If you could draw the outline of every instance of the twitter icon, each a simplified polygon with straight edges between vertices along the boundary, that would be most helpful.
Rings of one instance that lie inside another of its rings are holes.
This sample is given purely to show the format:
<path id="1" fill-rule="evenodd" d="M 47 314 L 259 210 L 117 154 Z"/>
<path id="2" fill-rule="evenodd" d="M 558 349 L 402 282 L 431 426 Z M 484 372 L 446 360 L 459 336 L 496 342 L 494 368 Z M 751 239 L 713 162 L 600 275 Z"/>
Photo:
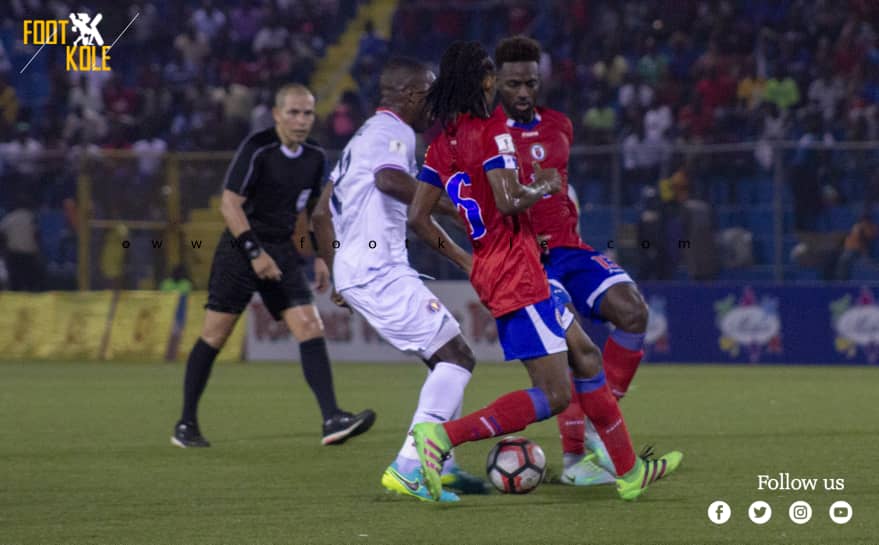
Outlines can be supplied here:
<path id="1" fill-rule="evenodd" d="M 758 525 L 762 525 L 766 523 L 771 519 L 772 513 L 771 507 L 767 502 L 758 500 L 751 504 L 748 510 L 749 517 L 752 522 Z"/>

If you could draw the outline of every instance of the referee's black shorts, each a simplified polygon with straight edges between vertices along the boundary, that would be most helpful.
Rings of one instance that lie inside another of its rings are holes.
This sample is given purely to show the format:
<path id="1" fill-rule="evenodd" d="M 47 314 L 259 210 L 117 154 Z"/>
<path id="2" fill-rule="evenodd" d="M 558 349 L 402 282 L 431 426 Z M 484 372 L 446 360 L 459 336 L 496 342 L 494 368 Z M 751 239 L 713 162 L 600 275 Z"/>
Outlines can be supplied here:
<path id="1" fill-rule="evenodd" d="M 261 240 L 262 247 L 276 262 L 282 274 L 281 281 L 265 280 L 259 279 L 253 269 L 250 260 L 245 257 L 240 249 L 234 245 L 234 239 L 227 229 L 222 236 L 215 252 L 210 272 L 208 301 L 204 308 L 219 312 L 238 314 L 242 313 L 250 301 L 254 292 L 258 291 L 265 306 L 276 320 L 282 320 L 282 312 L 288 308 L 313 303 L 313 295 L 300 265 L 301 259 L 290 240 L 276 241 Z"/>

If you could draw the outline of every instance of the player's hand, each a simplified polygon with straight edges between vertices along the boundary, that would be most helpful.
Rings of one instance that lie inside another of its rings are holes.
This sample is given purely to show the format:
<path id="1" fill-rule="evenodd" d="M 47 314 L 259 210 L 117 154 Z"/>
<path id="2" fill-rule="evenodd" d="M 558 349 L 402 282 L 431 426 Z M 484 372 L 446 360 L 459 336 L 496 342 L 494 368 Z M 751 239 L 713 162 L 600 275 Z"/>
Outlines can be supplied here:
<path id="1" fill-rule="evenodd" d="M 251 260 L 251 264 L 258 278 L 266 280 L 280 281 L 282 274 L 274 259 L 263 250 L 261 254 L 256 258 Z"/>
<path id="2" fill-rule="evenodd" d="M 541 168 L 539 162 L 535 161 L 532 164 L 534 171 L 535 183 L 546 183 L 548 186 L 548 192 L 551 194 L 555 194 L 561 189 L 562 181 L 560 174 L 556 168 L 544 169 Z"/>
<path id="3" fill-rule="evenodd" d="M 349 312 L 353 313 L 353 311 L 341 295 L 333 288 L 332 292 L 330 296 L 332 302 L 336 305 L 342 308 L 348 308 Z"/>
<path id="4" fill-rule="evenodd" d="M 315 289 L 318 293 L 322 293 L 326 292 L 330 285 L 330 275 L 328 267 L 325 261 L 321 257 L 316 257 L 314 261 Z"/>

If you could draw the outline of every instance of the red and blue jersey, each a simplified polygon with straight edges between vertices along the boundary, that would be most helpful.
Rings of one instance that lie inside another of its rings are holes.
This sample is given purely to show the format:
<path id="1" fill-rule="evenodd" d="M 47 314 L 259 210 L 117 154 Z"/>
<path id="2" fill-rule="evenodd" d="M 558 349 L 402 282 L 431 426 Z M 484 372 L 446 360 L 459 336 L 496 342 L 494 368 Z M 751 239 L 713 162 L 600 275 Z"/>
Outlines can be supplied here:
<path id="1" fill-rule="evenodd" d="M 467 225 L 473 248 L 473 268 L 471 274 L 471 282 L 481 300 L 496 318 L 548 298 L 549 286 L 540 259 L 536 237 L 528 219 L 527 213 L 505 216 L 497 208 L 486 173 L 497 168 L 516 168 L 516 149 L 512 138 L 507 130 L 506 119 L 493 118 L 485 119 L 463 114 L 434 140 L 428 149 L 423 167 L 418 176 L 419 180 L 444 188 Z"/>
<path id="2" fill-rule="evenodd" d="M 529 209 L 530 221 L 534 230 L 546 243 L 547 248 L 572 247 L 593 250 L 590 246 L 584 243 L 577 232 L 579 217 L 575 203 L 568 197 L 568 173 L 567 169 L 573 136 L 572 124 L 569 118 L 560 112 L 546 108 L 535 108 L 535 117 L 529 124 L 523 124 L 508 118 L 502 106 L 498 106 L 492 117 L 506 124 L 508 131 L 513 138 L 518 155 L 520 171 L 520 181 L 527 186 L 534 181 L 533 161 L 538 162 L 543 169 L 556 168 L 560 173 L 563 185 L 559 192 L 546 196 Z"/>

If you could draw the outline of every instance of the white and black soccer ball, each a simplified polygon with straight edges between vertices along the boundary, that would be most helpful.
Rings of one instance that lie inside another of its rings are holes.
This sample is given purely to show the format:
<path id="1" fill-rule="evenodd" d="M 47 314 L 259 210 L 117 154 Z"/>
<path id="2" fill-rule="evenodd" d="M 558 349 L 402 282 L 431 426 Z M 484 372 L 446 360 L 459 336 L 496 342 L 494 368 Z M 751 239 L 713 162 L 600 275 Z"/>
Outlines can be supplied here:
<path id="1" fill-rule="evenodd" d="M 525 437 L 508 436 L 498 442 L 489 452 L 486 464 L 487 475 L 489 480 L 500 492 L 507 493 L 523 494 L 531 492 L 542 482 L 546 469 L 546 458 L 544 452 L 540 446 Z"/>

